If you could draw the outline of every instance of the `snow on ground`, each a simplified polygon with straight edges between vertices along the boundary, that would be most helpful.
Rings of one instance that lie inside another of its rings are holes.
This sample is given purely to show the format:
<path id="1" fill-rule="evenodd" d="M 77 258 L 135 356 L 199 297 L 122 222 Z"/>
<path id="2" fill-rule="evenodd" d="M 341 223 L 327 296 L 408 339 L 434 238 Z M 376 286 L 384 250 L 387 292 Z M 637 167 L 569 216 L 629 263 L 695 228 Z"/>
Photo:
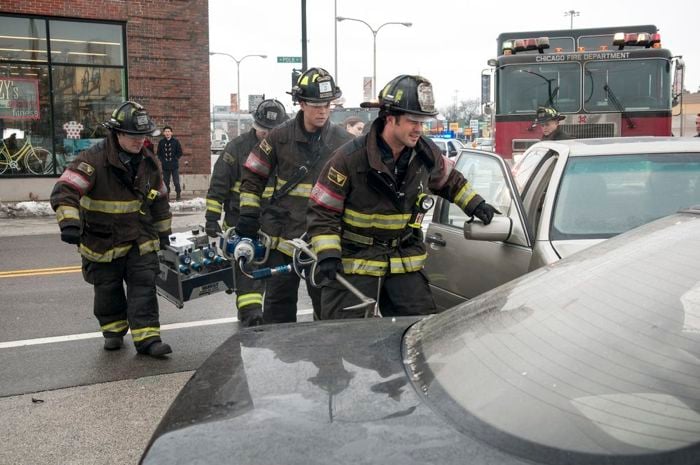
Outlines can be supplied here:
<path id="1" fill-rule="evenodd" d="M 0 218 L 21 218 L 47 216 L 53 216 L 54 214 L 49 202 L 42 202 L 31 201 L 27 202 L 7 203 L 0 202 Z M 203 211 L 206 205 L 205 198 L 196 198 L 180 201 L 170 201 L 171 212 L 175 214 L 180 213 Z"/>

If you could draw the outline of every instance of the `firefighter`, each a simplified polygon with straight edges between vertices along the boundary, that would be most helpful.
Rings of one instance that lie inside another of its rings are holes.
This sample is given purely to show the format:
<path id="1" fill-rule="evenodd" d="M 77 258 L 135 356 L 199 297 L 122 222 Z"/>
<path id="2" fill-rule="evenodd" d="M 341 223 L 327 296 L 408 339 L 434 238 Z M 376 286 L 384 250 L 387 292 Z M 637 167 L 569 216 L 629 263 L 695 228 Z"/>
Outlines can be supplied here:
<path id="1" fill-rule="evenodd" d="M 171 347 L 161 341 L 158 306 L 155 281 L 159 269 L 158 250 L 166 246 L 171 229 L 171 216 L 167 191 L 159 164 L 153 153 L 143 147 L 146 136 L 154 133 L 156 126 L 142 106 L 132 101 L 126 101 L 116 108 L 104 126 L 110 130 L 108 136 L 96 145 L 78 155 L 61 176 L 54 187 L 50 199 L 60 227 L 62 241 L 79 246 L 84 280 L 94 287 L 93 310 L 103 333 L 105 350 L 117 350 L 122 347 L 124 334 L 130 329 L 137 353 L 161 358 L 172 352 Z"/>
<path id="2" fill-rule="evenodd" d="M 321 319 L 359 318 L 364 316 L 366 309 L 342 310 L 360 302 L 334 279 L 341 272 L 347 280 L 367 296 L 377 297 L 382 315 L 387 316 L 426 314 L 436 311 L 433 299 L 423 267 L 427 255 L 421 231 L 420 217 L 432 200 L 430 194 L 437 194 L 454 203 L 471 216 L 475 216 L 488 225 L 497 210 L 483 199 L 430 139 L 422 136 L 422 124 L 436 116 L 431 83 L 422 76 L 400 75 L 388 83 L 379 94 L 378 102 L 364 102 L 362 107 L 379 107 L 380 112 L 367 134 L 340 148 L 323 169 L 310 197 L 307 223 L 312 246 L 318 257 L 319 282 L 324 283 L 322 290 Z"/>
<path id="3" fill-rule="evenodd" d="M 342 95 L 332 76 L 323 68 L 311 68 L 300 75 L 291 92 L 294 101 L 299 103 L 300 109 L 295 118 L 275 128 L 252 150 L 245 163 L 241 181 L 240 216 L 236 229 L 238 234 L 245 237 L 256 237 L 259 229 L 272 237 L 272 247 L 267 264 L 273 266 L 290 264 L 293 250 L 285 240 L 301 237 L 306 232 L 306 215 L 308 199 L 319 172 L 335 149 L 353 138 L 345 129 L 330 122 L 330 103 Z M 295 322 L 298 290 L 300 279 L 294 273 L 272 277 L 266 283 L 263 313 L 264 323 Z M 270 177 L 274 185 L 275 191 L 261 217 L 260 212 L 261 197 Z M 307 285 L 316 317 L 319 308 L 320 289 Z"/>
<path id="4" fill-rule="evenodd" d="M 253 115 L 254 120 L 253 127 L 249 132 L 238 137 L 229 142 L 215 164 L 206 200 L 205 227 L 206 233 L 212 238 L 223 232 L 218 222 L 224 209 L 224 231 L 236 225 L 239 218 L 239 205 L 240 181 L 244 162 L 254 146 L 266 137 L 270 130 L 288 119 L 285 107 L 278 100 L 268 99 L 259 104 Z M 236 296 L 236 306 L 238 310 L 238 319 L 243 327 L 256 326 L 262 323 L 262 282 L 248 279 L 236 265 L 235 270 Z M 273 188 L 268 186 L 263 194 L 263 199 L 271 197 Z"/>
<path id="5" fill-rule="evenodd" d="M 564 140 L 573 139 L 560 126 L 560 121 L 565 119 L 566 117 L 553 108 L 549 107 L 539 107 L 537 111 L 535 120 L 533 126 L 541 125 L 543 135 L 541 140 Z"/>

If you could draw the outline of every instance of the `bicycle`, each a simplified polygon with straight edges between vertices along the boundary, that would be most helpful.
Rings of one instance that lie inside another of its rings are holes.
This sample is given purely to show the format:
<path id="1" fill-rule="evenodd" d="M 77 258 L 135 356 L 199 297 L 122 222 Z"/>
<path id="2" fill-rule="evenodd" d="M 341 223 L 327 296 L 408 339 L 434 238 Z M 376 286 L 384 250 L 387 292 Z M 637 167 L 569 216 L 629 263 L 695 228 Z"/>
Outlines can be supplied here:
<path id="1" fill-rule="evenodd" d="M 9 167 L 12 173 L 26 171 L 36 175 L 47 174 L 53 170 L 53 158 L 51 152 L 45 149 L 32 147 L 30 135 L 28 135 L 23 145 L 18 149 L 13 154 L 3 139 L 0 148 L 0 175 L 5 174 Z"/>

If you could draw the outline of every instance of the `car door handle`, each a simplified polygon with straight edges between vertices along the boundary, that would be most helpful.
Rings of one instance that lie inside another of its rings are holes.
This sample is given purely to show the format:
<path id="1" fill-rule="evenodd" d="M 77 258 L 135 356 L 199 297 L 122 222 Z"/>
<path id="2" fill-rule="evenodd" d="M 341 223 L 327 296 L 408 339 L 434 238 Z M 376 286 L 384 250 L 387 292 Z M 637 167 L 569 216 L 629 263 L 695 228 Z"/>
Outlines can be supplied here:
<path id="1" fill-rule="evenodd" d="M 428 235 L 425 240 L 427 243 L 431 243 L 436 245 L 443 246 L 443 247 L 447 245 L 445 240 L 443 239 L 441 235 L 437 234 L 435 235 Z"/>

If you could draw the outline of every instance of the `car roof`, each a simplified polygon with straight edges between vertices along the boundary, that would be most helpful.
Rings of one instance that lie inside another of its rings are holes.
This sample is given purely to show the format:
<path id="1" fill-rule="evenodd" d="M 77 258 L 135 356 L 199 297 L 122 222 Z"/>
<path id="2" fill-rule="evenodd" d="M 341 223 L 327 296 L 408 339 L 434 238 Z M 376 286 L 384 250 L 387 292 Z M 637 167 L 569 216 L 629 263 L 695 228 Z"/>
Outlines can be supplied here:
<path id="1" fill-rule="evenodd" d="M 536 147 L 543 145 L 559 151 L 566 150 L 572 156 L 612 155 L 625 154 L 683 152 L 700 152 L 700 138 L 658 137 L 620 137 L 616 138 L 599 138 L 550 141 L 543 141 L 531 146 Z"/>

